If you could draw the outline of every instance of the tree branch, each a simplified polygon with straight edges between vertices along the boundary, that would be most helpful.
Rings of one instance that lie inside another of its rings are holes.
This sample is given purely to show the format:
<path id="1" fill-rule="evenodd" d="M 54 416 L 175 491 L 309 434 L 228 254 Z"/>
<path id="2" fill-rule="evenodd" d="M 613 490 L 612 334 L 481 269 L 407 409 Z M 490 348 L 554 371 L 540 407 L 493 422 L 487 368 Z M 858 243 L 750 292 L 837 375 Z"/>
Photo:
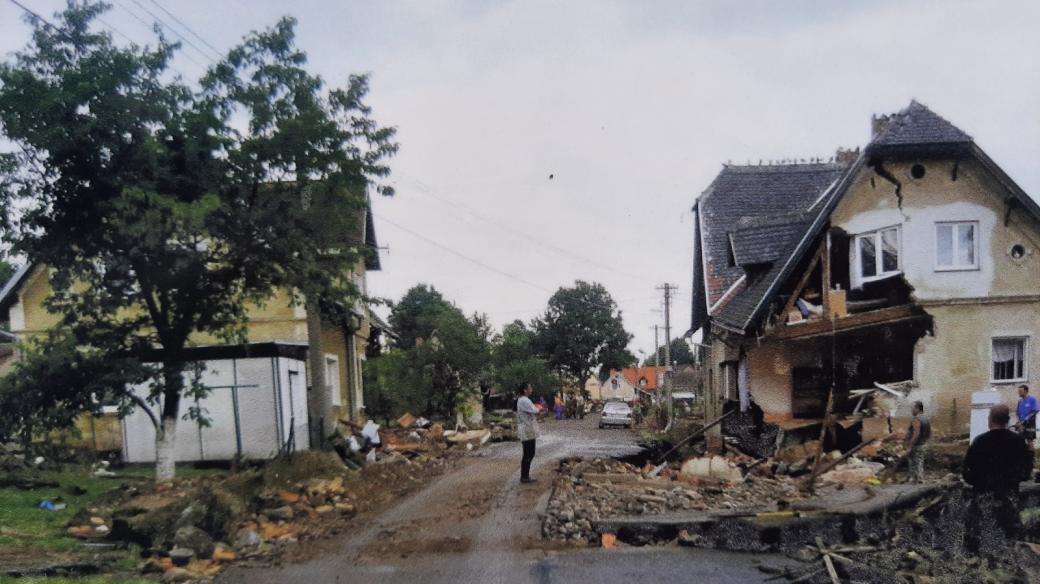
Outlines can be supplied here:
<path id="1" fill-rule="evenodd" d="M 131 400 L 141 408 L 142 408 L 149 417 L 157 433 L 162 432 L 160 421 L 154 412 L 144 399 L 132 392 L 129 392 L 128 395 Z"/>

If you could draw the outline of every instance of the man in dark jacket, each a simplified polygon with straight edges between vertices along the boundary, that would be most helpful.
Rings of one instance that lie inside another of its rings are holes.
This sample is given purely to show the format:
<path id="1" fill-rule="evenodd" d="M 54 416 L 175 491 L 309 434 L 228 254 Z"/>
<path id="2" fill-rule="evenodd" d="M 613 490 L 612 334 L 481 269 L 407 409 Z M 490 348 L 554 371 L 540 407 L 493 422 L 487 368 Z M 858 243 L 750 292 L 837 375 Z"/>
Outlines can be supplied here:
<path id="1" fill-rule="evenodd" d="M 1028 479 L 1033 465 L 1033 455 L 1023 436 L 1008 429 L 1010 410 L 1006 405 L 998 404 L 991 408 L 989 416 L 989 430 L 975 438 L 968 449 L 963 466 L 963 479 L 973 487 L 973 495 L 967 518 L 966 546 L 970 552 L 980 552 L 987 553 L 999 551 L 1017 538 L 1021 527 L 1018 505 L 1019 483 Z M 991 528 L 995 524 L 1007 539 L 1003 541 L 993 537 L 997 531 Z"/>
<path id="2" fill-rule="evenodd" d="M 1010 418 L 1010 411 L 1006 405 L 998 404 L 991 408 L 989 416 L 989 431 L 977 436 L 968 449 L 963 466 L 963 479 L 974 487 L 974 492 L 1012 493 L 1017 494 L 1020 482 L 1028 479 L 1032 469 L 1033 457 L 1024 438 L 1020 435 L 1008 429 Z"/>

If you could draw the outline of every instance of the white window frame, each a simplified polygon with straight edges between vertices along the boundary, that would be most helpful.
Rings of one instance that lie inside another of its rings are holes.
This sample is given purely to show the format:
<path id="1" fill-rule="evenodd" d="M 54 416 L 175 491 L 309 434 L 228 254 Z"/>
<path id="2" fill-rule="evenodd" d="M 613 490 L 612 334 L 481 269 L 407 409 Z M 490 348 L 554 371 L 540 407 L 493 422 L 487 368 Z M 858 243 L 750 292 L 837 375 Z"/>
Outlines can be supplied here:
<path id="1" fill-rule="evenodd" d="M 971 271 L 980 269 L 979 251 L 980 247 L 979 240 L 979 221 L 964 220 L 962 221 L 936 221 L 934 229 L 934 271 Z M 963 225 L 971 225 L 973 236 L 972 240 L 974 265 L 965 265 L 955 264 L 944 266 L 939 264 L 939 229 L 943 226 L 949 226 L 953 229 L 952 240 L 953 249 L 950 251 L 955 262 L 959 256 L 959 239 L 957 236 L 957 227 Z"/>
<path id="2" fill-rule="evenodd" d="M 337 355 L 333 354 L 325 354 L 324 358 L 325 374 L 325 383 L 331 398 L 331 405 L 336 406 L 342 406 L 342 397 L 340 389 L 341 381 L 339 371 L 339 359 Z"/>
<path id="3" fill-rule="evenodd" d="M 883 279 L 902 272 L 903 263 L 902 244 L 902 232 L 901 225 L 897 224 L 884 227 L 868 232 L 858 234 L 853 237 L 852 250 L 855 265 L 853 266 L 855 279 L 859 284 Z M 897 247 L 896 252 L 897 266 L 895 270 L 883 271 L 882 233 L 892 229 L 896 230 Z M 862 257 L 860 253 L 860 239 L 872 238 L 875 246 L 875 276 L 863 276 L 863 270 Z"/>
<path id="4" fill-rule="evenodd" d="M 995 384 L 1007 384 L 1024 383 L 1028 382 L 1029 374 L 1029 358 L 1031 339 L 1030 335 L 1024 334 L 999 334 L 991 337 L 990 349 L 991 348 L 989 368 L 990 383 Z M 994 376 L 993 343 L 999 340 L 1022 340 L 1022 376 L 1011 379 L 996 379 Z"/>

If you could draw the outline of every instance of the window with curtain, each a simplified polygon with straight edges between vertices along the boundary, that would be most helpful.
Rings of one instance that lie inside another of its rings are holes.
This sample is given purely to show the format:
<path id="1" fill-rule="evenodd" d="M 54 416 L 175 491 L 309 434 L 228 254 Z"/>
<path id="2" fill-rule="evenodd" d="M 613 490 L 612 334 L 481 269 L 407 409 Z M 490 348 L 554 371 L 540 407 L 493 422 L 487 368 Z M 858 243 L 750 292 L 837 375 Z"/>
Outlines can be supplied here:
<path id="1" fill-rule="evenodd" d="M 992 380 L 1011 382 L 1022 381 L 1026 379 L 1027 366 L 1026 361 L 1028 337 L 1002 337 L 992 339 Z"/>

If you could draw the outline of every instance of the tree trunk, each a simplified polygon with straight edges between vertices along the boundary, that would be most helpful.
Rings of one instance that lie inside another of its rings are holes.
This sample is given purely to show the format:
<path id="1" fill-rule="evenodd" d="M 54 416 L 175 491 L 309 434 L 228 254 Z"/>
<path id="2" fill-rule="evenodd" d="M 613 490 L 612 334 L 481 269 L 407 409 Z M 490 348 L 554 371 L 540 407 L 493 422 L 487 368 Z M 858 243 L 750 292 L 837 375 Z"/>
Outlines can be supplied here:
<path id="1" fill-rule="evenodd" d="M 175 461 L 176 427 L 177 417 L 167 417 L 163 415 L 160 431 L 156 435 L 156 482 L 172 481 L 175 475 Z"/>
<path id="2" fill-rule="evenodd" d="M 176 460 L 175 454 L 177 422 L 179 415 L 179 404 L 183 383 L 183 377 L 180 363 L 166 363 L 163 367 L 164 400 L 161 415 L 161 427 L 157 428 L 156 439 L 156 482 L 170 481 L 174 479 Z"/>

